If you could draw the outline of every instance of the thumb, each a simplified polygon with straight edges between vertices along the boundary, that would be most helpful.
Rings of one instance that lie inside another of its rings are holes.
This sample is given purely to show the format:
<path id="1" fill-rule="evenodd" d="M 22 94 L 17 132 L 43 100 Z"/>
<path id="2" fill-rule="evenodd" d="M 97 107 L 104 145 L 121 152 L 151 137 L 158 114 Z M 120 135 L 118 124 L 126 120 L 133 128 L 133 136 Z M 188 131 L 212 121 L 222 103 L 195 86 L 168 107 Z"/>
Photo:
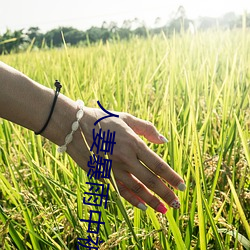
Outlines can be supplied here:
<path id="1" fill-rule="evenodd" d="M 125 120 L 126 123 L 136 134 L 144 136 L 146 139 L 153 143 L 158 143 L 156 144 L 165 143 L 169 141 L 164 137 L 164 136 L 159 133 L 155 127 L 151 122 L 140 119 L 135 117 L 131 115 L 128 115 Z"/>

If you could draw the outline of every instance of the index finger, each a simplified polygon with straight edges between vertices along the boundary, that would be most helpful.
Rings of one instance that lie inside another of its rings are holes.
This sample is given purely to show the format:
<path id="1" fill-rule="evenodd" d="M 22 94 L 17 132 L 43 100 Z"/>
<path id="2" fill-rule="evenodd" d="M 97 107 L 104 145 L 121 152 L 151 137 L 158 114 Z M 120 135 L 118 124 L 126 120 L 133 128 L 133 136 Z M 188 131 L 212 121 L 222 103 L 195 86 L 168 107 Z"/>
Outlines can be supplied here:
<path id="1" fill-rule="evenodd" d="M 156 128 L 151 122 L 140 119 L 131 115 L 127 114 L 125 119 L 124 117 L 124 119 L 127 125 L 138 135 L 144 136 L 146 139 L 153 143 L 157 143 L 158 144 L 167 142 L 167 140 L 163 135 L 159 134 L 159 133 Z"/>

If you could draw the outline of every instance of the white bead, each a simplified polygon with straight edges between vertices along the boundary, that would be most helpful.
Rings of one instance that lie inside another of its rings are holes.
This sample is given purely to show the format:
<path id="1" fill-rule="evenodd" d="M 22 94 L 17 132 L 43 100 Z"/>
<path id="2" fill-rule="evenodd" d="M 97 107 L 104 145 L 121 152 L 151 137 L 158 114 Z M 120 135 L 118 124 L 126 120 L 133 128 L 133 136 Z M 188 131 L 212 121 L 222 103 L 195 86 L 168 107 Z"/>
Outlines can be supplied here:
<path id="1" fill-rule="evenodd" d="M 80 122 L 76 121 L 72 124 L 72 131 L 76 132 L 75 131 L 79 128 L 79 123 Z"/>
<path id="2" fill-rule="evenodd" d="M 81 100 L 77 100 L 76 102 L 79 108 L 83 108 L 84 106 L 84 102 Z"/>
<path id="3" fill-rule="evenodd" d="M 75 131 L 79 128 L 79 122 L 82 117 L 83 117 L 84 113 L 83 109 L 84 105 L 84 102 L 80 100 L 77 100 L 77 106 L 79 109 L 76 114 L 76 118 L 77 120 L 73 122 L 71 127 L 72 129 L 72 130 L 65 138 L 65 144 L 59 147 L 58 147 L 57 151 L 60 153 L 62 153 L 66 151 L 67 149 L 67 145 L 72 142 L 73 138 L 73 135 Z"/>
<path id="4" fill-rule="evenodd" d="M 72 143 L 73 138 L 73 134 L 72 136 L 73 132 L 71 132 L 71 133 L 67 135 L 65 139 L 65 143 L 66 145 L 70 143 L 71 141 Z"/>
<path id="5" fill-rule="evenodd" d="M 67 146 L 66 145 L 62 145 L 64 146 L 58 147 L 57 151 L 60 153 L 62 153 L 66 151 L 67 150 Z"/>
<path id="6" fill-rule="evenodd" d="M 77 112 L 76 117 L 78 121 L 83 117 L 84 113 L 85 112 L 81 109 Z"/>

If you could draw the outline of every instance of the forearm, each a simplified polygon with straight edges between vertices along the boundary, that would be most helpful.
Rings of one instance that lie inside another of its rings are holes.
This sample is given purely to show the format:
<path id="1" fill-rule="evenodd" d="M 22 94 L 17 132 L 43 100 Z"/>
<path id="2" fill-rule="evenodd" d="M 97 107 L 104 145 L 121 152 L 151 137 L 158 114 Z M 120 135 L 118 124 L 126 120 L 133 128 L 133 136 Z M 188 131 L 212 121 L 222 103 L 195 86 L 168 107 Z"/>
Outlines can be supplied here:
<path id="1" fill-rule="evenodd" d="M 150 123 L 124 113 L 119 113 L 119 119 L 112 117 L 102 120 L 99 124 L 104 131 L 116 131 L 116 136 L 115 140 L 116 146 L 113 152 L 109 156 L 112 161 L 112 168 L 121 194 L 132 204 L 141 208 L 145 209 L 144 203 L 148 203 L 152 208 L 159 212 L 165 213 L 167 209 L 160 199 L 152 194 L 149 189 L 153 191 L 172 207 L 179 208 L 180 204 L 177 197 L 172 190 L 168 188 L 162 180 L 163 179 L 176 188 L 183 191 L 186 187 L 182 178 L 176 173 L 158 156 L 148 148 L 141 138 L 140 139 L 136 133 L 144 136 L 152 142 L 159 143 L 166 142 L 166 138 L 159 134 L 155 127 Z M 0 62 L 0 117 L 4 118 L 36 132 L 42 128 L 46 121 L 50 112 L 54 97 L 54 90 L 45 87 L 39 84 L 12 68 Z M 83 132 L 85 138 L 89 145 L 94 144 L 93 132 L 95 121 L 105 116 L 106 113 L 100 109 L 88 108 L 84 107 L 84 117 L 79 121 L 81 130 L 79 129 L 75 132 L 73 140 L 67 148 L 67 152 L 77 164 L 87 171 L 91 171 L 88 166 L 90 158 L 89 150 L 84 141 L 81 132 Z M 72 122 L 76 120 L 76 115 L 78 108 L 75 102 L 60 93 L 53 113 L 48 125 L 42 135 L 58 145 L 63 145 L 65 136 L 71 131 Z M 91 167 L 92 171 L 100 171 L 99 166 L 103 165 L 103 172 L 107 166 L 101 162 L 97 162 L 96 169 Z M 99 140 L 105 141 L 105 135 L 99 134 Z"/>
<path id="2" fill-rule="evenodd" d="M 37 83 L 18 71 L 1 62 L 0 63 L 0 117 L 8 120 L 34 131 L 38 131 L 42 128 L 48 117 L 54 97 L 54 90 Z M 65 135 L 70 131 L 72 122 L 75 118 L 76 104 L 70 99 L 61 94 L 59 94 L 55 109 L 48 125 L 42 135 L 58 145 L 63 144 Z"/>

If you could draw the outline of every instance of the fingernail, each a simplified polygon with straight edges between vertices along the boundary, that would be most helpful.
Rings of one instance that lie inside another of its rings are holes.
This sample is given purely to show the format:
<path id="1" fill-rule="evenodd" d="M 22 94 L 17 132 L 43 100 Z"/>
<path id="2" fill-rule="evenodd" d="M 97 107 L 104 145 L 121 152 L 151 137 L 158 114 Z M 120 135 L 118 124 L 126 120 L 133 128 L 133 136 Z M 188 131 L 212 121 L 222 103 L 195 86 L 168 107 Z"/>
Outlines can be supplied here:
<path id="1" fill-rule="evenodd" d="M 178 201 L 177 199 L 173 201 L 170 205 L 171 207 L 175 209 L 179 209 L 180 208 L 180 204 L 179 199 Z"/>
<path id="2" fill-rule="evenodd" d="M 181 182 L 180 182 L 177 187 L 179 189 L 177 190 L 184 191 L 185 191 L 186 187 L 185 183 Z"/>
<path id="3" fill-rule="evenodd" d="M 156 211 L 161 213 L 164 214 L 167 212 L 167 208 L 161 203 L 157 206 Z"/>
<path id="4" fill-rule="evenodd" d="M 146 206 L 142 203 L 140 203 L 136 206 L 143 211 L 146 211 L 147 210 L 147 206 Z"/>
<path id="5" fill-rule="evenodd" d="M 161 133 L 158 137 L 162 142 L 167 143 L 168 141 Z"/>

